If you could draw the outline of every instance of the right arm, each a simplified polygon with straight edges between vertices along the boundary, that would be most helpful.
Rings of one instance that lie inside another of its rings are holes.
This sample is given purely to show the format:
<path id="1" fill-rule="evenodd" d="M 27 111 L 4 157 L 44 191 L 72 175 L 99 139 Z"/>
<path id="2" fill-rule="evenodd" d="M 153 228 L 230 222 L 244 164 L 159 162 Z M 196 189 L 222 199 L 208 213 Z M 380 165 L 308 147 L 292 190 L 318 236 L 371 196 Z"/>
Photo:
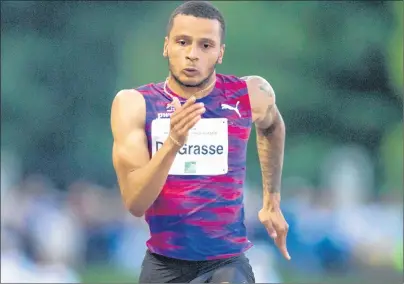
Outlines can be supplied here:
<path id="1" fill-rule="evenodd" d="M 157 198 L 167 178 L 171 166 L 174 160 L 179 147 L 173 143 L 170 139 L 167 139 L 159 151 L 150 160 L 145 129 L 145 120 L 146 112 L 145 101 L 142 95 L 134 90 L 122 90 L 117 95 L 112 103 L 111 114 L 111 127 L 114 140 L 113 147 L 113 163 L 116 173 L 122 197 L 126 207 L 135 217 L 142 217 L 144 213 Z"/>
<path id="2" fill-rule="evenodd" d="M 157 198 L 160 193 L 167 178 L 169 171 L 177 153 L 181 146 L 176 144 L 172 139 L 167 139 L 162 146 L 150 160 L 145 129 L 146 106 L 143 96 L 138 92 L 134 90 L 122 90 L 115 96 L 111 109 L 111 127 L 114 141 L 113 146 L 113 163 L 123 200 L 126 207 L 134 216 L 141 217 Z M 193 112 L 198 109 L 196 105 L 192 105 L 193 101 L 191 100 L 181 107 L 177 101 L 176 110 L 171 120 L 171 126 L 170 135 L 175 136 L 175 141 L 179 141 L 183 144 L 187 131 L 199 120 L 201 112 Z"/>

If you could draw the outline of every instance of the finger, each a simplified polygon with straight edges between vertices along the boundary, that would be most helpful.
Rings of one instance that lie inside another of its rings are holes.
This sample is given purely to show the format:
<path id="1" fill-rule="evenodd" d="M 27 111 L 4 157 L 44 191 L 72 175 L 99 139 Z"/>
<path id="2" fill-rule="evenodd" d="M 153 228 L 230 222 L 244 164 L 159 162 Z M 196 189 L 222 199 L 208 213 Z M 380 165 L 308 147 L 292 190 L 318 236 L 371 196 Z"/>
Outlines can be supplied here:
<path id="1" fill-rule="evenodd" d="M 196 116 L 192 119 L 186 123 L 183 129 L 184 132 L 185 130 L 185 132 L 192 128 L 201 118 L 201 117 L 202 116 L 198 115 Z"/>
<path id="2" fill-rule="evenodd" d="M 268 219 L 263 222 L 263 224 L 267 230 L 268 233 L 270 237 L 274 239 L 277 238 L 277 233 L 273 226 L 273 225 L 272 221 Z"/>
<path id="3" fill-rule="evenodd" d="M 287 234 L 285 230 L 284 232 L 280 233 L 278 238 L 276 240 L 276 244 L 278 247 L 283 256 L 288 260 L 292 259 L 291 258 L 288 252 L 286 242 L 286 238 Z"/>
<path id="4" fill-rule="evenodd" d="M 202 103 L 198 103 L 188 107 L 189 108 L 183 109 L 185 108 L 180 109 L 180 111 L 175 114 L 176 115 L 171 116 L 171 121 L 173 125 L 177 125 L 178 128 L 182 127 L 191 119 L 195 116 L 195 112 L 197 114 L 201 114 L 206 111 Z"/>
<path id="5" fill-rule="evenodd" d="M 187 108 L 192 105 L 196 102 L 196 98 L 195 96 L 191 96 L 184 104 L 182 107 L 183 109 Z"/>
<path id="6" fill-rule="evenodd" d="M 201 111 L 201 109 L 204 113 L 205 109 L 204 104 L 202 103 L 197 103 L 185 108 L 183 108 L 178 115 L 178 116 L 183 117 L 185 117 L 196 111 Z"/>
<path id="7" fill-rule="evenodd" d="M 277 233 L 276 230 L 272 227 L 268 228 L 267 227 L 267 231 L 270 237 L 274 239 L 278 238 L 277 237 Z"/>
<path id="8" fill-rule="evenodd" d="M 171 103 L 175 110 L 176 111 L 181 109 L 181 105 L 179 99 L 176 97 L 174 97 L 172 103 Z"/>
<path id="9" fill-rule="evenodd" d="M 284 257 L 288 260 L 292 259 L 291 258 L 289 254 L 285 243 L 284 245 L 283 245 L 279 247 L 280 251 Z"/>
<path id="10" fill-rule="evenodd" d="M 187 123 L 193 121 L 194 118 L 199 116 L 199 117 L 205 112 L 205 108 L 201 108 L 190 111 L 189 112 L 189 113 L 184 114 L 178 122 L 178 127 L 179 129 L 186 128 L 187 131 L 188 129 L 186 125 L 189 124 Z"/>
<path id="11" fill-rule="evenodd" d="M 193 96 L 191 96 L 181 107 L 181 104 L 178 98 L 176 97 L 173 98 L 173 102 L 172 103 L 175 109 L 175 111 L 180 111 L 181 109 L 185 109 L 192 105 L 196 102 L 196 98 Z"/>

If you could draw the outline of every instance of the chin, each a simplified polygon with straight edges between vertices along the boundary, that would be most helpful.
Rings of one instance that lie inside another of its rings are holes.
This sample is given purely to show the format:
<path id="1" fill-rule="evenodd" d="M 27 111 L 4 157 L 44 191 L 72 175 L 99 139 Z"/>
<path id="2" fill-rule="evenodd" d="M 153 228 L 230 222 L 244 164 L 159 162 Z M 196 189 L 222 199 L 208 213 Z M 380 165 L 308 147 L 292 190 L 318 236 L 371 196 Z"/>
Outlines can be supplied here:
<path id="1" fill-rule="evenodd" d="M 184 76 L 186 77 L 182 78 L 181 77 L 181 82 L 185 85 L 189 87 L 195 87 L 199 85 L 200 83 L 201 85 L 201 79 L 196 77 L 192 77 L 192 78 Z"/>

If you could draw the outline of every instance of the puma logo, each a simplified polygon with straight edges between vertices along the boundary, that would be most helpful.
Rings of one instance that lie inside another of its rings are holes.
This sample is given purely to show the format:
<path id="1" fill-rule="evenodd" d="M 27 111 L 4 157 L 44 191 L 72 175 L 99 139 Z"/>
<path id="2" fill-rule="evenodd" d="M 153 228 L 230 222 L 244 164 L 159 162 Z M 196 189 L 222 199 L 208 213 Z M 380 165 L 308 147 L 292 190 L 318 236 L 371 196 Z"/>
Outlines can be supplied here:
<path id="1" fill-rule="evenodd" d="M 169 112 L 174 112 L 175 110 L 175 108 L 173 104 L 171 103 L 170 103 L 166 105 L 166 111 Z"/>
<path id="2" fill-rule="evenodd" d="M 234 107 L 227 104 L 221 104 L 221 109 L 225 109 L 232 110 L 236 112 L 241 119 L 241 115 L 238 109 L 239 102 L 238 100 L 235 107 Z"/>
<path id="3" fill-rule="evenodd" d="M 173 103 L 170 103 L 166 105 L 166 112 L 161 112 L 157 113 L 157 117 L 160 118 L 167 118 L 171 117 L 172 113 L 175 111 L 175 107 L 171 104 Z"/>

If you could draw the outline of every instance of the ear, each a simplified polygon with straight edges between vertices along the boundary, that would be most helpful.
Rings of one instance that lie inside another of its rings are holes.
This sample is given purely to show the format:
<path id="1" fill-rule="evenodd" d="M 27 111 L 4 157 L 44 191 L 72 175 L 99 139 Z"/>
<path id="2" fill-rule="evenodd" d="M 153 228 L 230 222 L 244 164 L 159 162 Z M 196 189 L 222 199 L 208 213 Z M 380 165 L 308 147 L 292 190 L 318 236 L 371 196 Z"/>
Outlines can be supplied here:
<path id="1" fill-rule="evenodd" d="M 225 44 L 222 44 L 220 48 L 220 54 L 218 60 L 218 64 L 220 64 L 224 61 L 223 60 L 225 49 Z"/>
<path id="2" fill-rule="evenodd" d="M 163 52 L 163 56 L 166 58 L 168 55 L 168 49 L 167 51 L 168 47 L 168 38 L 166 35 L 164 42 Z"/>

